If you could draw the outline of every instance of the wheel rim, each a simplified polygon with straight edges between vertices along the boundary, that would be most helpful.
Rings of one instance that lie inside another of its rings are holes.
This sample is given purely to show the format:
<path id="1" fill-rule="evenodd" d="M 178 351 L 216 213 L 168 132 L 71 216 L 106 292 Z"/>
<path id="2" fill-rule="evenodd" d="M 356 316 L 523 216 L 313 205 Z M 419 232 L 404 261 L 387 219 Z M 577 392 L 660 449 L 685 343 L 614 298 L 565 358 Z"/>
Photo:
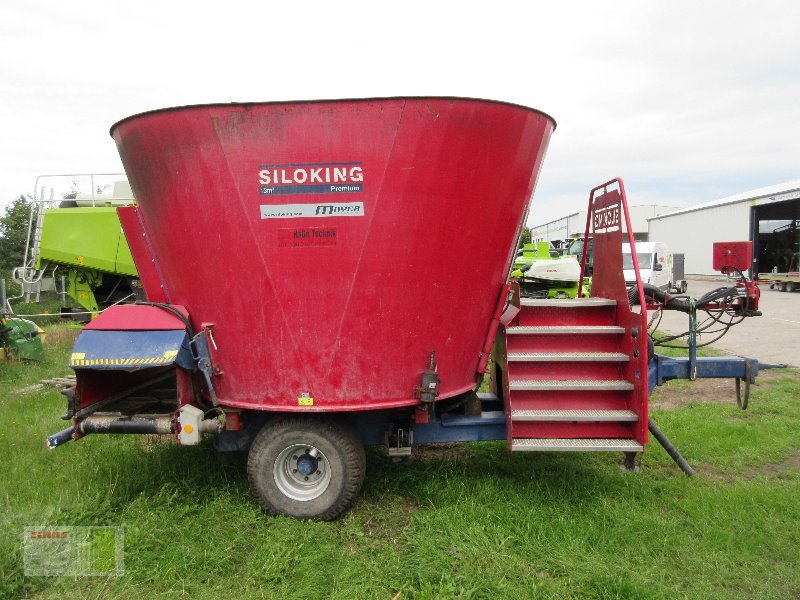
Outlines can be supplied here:
<path id="1" fill-rule="evenodd" d="M 326 456 L 316 447 L 306 444 L 294 444 L 281 451 L 275 461 L 273 468 L 274 480 L 281 492 L 294 500 L 301 501 L 309 501 L 321 496 L 329 486 L 331 477 L 329 462 Z"/>

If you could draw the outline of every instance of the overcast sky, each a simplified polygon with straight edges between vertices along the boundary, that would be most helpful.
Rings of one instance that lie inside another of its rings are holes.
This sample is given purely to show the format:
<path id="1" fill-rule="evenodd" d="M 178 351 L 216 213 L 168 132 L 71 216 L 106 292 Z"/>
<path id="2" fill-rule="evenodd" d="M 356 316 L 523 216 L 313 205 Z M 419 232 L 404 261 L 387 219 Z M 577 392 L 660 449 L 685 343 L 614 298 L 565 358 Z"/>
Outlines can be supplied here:
<path id="1" fill-rule="evenodd" d="M 0 206 L 33 189 L 36 176 L 45 173 L 114 172 L 123 170 L 108 130 L 120 118 L 146 110 L 177 105 L 216 102 L 419 95 L 473 96 L 515 102 L 546 111 L 558 121 L 539 181 L 528 224 L 535 225 L 585 207 L 589 188 L 614 176 L 623 176 L 631 204 L 689 205 L 800 177 L 800 1 L 750 2 L 449 2 L 221 2 L 44 1 L 3 2 L 0 18 Z"/>

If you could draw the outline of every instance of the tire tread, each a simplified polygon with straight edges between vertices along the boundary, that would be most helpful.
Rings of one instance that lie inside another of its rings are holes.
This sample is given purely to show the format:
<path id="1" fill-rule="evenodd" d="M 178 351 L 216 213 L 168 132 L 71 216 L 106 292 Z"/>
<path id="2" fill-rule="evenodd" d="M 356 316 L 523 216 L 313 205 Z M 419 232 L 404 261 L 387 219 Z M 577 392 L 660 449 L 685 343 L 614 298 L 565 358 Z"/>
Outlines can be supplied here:
<path id="1" fill-rule="evenodd" d="M 334 520 L 353 506 L 362 486 L 366 470 L 366 456 L 363 445 L 356 430 L 350 423 L 338 418 L 318 418 L 307 416 L 281 416 L 268 421 L 257 435 L 251 447 L 247 463 L 247 473 L 250 490 L 264 511 L 268 514 L 275 516 L 286 514 L 294 517 L 327 521 Z M 274 505 L 263 491 L 264 477 L 273 478 L 271 470 L 267 473 L 258 465 L 260 455 L 269 451 L 269 443 L 280 435 L 295 431 L 311 431 L 323 436 L 342 451 L 345 477 L 342 489 L 331 505 L 321 512 L 312 516 L 296 515 L 291 514 Z"/>

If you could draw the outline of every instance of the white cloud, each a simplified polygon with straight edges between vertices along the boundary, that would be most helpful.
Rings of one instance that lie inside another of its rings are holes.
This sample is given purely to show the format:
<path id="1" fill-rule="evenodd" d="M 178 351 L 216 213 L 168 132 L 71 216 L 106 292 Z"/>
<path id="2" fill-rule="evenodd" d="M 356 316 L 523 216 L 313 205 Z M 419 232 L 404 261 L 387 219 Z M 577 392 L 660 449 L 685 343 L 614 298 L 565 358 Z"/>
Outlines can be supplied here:
<path id="1" fill-rule="evenodd" d="M 519 102 L 551 113 L 559 122 L 541 176 L 530 221 L 541 222 L 584 207 L 590 187 L 618 174 L 626 179 L 631 201 L 667 204 L 698 202 L 800 176 L 800 102 L 800 40 L 795 31 L 800 14 L 797 2 L 576 2 L 547 7 L 534 3 L 364 3 L 136 2 L 60 2 L 28 1 L 0 7 L 0 184 L 0 205 L 31 189 L 36 175 L 49 172 L 117 171 L 122 168 L 107 130 L 116 120 L 143 110 L 192 103 L 401 95 L 465 95 Z"/>

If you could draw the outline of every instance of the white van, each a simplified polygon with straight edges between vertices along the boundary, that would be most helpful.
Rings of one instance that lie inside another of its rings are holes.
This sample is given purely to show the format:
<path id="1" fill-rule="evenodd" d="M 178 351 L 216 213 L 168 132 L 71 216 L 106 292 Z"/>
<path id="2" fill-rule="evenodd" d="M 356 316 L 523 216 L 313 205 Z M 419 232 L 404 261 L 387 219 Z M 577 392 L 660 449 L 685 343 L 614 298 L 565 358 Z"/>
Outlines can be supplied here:
<path id="1" fill-rule="evenodd" d="M 648 283 L 666 291 L 670 291 L 674 288 L 673 269 L 673 257 L 666 244 L 659 242 L 636 242 L 635 246 L 642 283 Z M 634 285 L 636 278 L 631 253 L 630 244 L 622 243 L 624 277 L 627 285 Z"/>

